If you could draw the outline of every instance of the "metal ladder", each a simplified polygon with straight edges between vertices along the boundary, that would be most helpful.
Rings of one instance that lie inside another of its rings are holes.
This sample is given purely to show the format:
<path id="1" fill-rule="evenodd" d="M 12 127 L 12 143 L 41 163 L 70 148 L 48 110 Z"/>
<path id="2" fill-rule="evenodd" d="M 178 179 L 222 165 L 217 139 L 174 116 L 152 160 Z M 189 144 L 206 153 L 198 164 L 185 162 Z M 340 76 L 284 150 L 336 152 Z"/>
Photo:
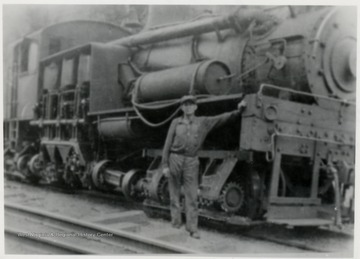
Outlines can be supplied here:
<path id="1" fill-rule="evenodd" d="M 8 72 L 8 89 L 10 89 L 10 112 L 9 131 L 9 135 L 10 147 L 15 150 L 19 143 L 19 121 L 17 117 L 18 93 L 18 78 L 19 64 L 15 62 L 9 69 Z"/>

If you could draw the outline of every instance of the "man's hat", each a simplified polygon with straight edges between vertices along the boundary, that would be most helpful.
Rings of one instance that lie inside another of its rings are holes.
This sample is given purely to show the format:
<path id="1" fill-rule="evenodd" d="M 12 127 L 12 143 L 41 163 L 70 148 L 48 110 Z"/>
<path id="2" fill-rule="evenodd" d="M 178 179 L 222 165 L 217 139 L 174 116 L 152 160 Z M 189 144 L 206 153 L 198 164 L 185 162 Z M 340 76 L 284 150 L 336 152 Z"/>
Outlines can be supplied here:
<path id="1" fill-rule="evenodd" d="M 187 96 L 183 96 L 180 100 L 181 105 L 182 104 L 190 102 L 191 103 L 196 104 L 197 102 L 197 100 L 195 96 L 189 95 L 185 95 Z"/>

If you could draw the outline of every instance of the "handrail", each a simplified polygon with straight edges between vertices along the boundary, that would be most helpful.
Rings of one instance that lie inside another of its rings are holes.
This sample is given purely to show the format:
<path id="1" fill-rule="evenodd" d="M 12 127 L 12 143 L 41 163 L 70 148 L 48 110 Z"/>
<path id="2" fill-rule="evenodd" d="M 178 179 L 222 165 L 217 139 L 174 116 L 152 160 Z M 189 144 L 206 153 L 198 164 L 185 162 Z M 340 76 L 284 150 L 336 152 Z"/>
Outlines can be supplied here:
<path id="1" fill-rule="evenodd" d="M 301 95 L 312 97 L 316 98 L 315 99 L 319 98 L 330 101 L 336 102 L 341 104 L 356 105 L 355 103 L 347 100 L 341 99 L 331 98 L 331 97 L 315 94 L 304 92 L 298 91 L 291 89 L 274 85 L 268 84 L 261 84 L 259 90 L 257 94 L 260 95 L 264 95 L 263 92 L 264 88 L 276 89 L 277 90 L 285 91 L 296 94 Z"/>

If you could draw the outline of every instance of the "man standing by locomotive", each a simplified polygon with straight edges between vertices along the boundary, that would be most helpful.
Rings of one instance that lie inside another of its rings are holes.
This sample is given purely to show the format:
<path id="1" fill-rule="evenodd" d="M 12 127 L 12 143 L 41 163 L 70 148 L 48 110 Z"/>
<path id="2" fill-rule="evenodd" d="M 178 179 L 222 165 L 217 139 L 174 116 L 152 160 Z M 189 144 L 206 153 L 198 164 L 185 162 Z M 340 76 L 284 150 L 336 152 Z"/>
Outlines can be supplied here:
<path id="1" fill-rule="evenodd" d="M 186 229 L 190 234 L 191 237 L 198 239 L 200 238 L 198 231 L 198 208 L 197 204 L 198 186 L 199 161 L 197 153 L 208 133 L 214 128 L 223 124 L 228 120 L 239 116 L 242 111 L 247 105 L 244 101 L 240 102 L 236 111 L 224 113 L 220 115 L 208 117 L 196 117 L 195 112 L 197 108 L 197 102 L 195 96 L 184 96 L 181 100 L 181 108 L 183 112 L 183 116 L 173 120 L 169 128 L 163 151 L 162 161 L 163 169 L 163 174 L 168 177 L 169 181 L 170 203 L 172 225 L 176 228 L 180 228 L 182 224 L 181 218 L 180 197 L 181 184 L 184 188 L 186 219 Z"/>

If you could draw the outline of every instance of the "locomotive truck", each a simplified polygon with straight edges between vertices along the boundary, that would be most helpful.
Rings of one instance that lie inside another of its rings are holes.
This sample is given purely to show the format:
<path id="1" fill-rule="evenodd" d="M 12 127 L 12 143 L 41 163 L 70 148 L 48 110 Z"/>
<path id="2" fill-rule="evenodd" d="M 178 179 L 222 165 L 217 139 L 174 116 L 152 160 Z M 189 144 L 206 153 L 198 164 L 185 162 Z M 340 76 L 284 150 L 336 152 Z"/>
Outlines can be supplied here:
<path id="1" fill-rule="evenodd" d="M 161 173 L 161 154 L 170 120 L 180 115 L 180 97 L 193 94 L 198 100 L 197 115 L 210 116 L 236 109 L 238 102 L 245 101 L 247 105 L 240 118 L 212 131 L 205 141 L 200 151 L 199 198 L 200 216 L 236 224 L 261 221 L 298 226 L 339 225 L 354 218 L 356 56 L 356 9 L 351 7 L 301 6 L 149 6 L 146 25 L 139 33 L 133 33 L 125 28 L 96 21 L 72 21 L 55 24 L 28 35 L 13 44 L 6 60 L 8 71 L 4 88 L 4 171 L 7 176 L 35 182 L 41 181 L 49 184 L 60 183 L 71 188 L 87 188 L 110 192 L 119 192 L 133 202 L 143 202 L 146 207 L 167 209 L 169 202 L 167 179 Z"/>

